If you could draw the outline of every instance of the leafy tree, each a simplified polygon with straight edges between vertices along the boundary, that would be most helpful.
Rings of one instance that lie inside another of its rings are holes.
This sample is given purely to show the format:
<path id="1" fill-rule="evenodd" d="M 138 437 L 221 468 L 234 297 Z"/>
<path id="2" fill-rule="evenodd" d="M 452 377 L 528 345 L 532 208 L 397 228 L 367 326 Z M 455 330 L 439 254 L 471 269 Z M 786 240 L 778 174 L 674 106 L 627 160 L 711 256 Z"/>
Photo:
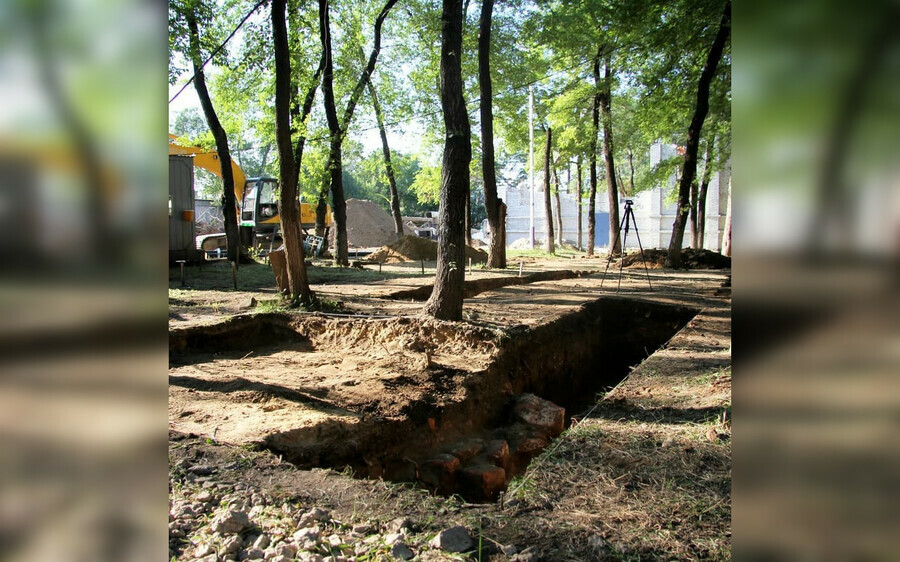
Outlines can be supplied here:
<path id="1" fill-rule="evenodd" d="M 302 306 L 314 307 L 317 299 L 310 288 L 306 270 L 299 213 L 297 187 L 297 157 L 302 159 L 303 137 L 295 148 L 291 140 L 291 70 L 286 17 L 286 0 L 273 0 L 271 13 L 273 37 L 275 52 L 275 110 L 276 114 L 275 125 L 280 167 L 280 186 L 279 211 L 287 265 L 287 276 L 291 301 Z M 300 121 L 305 120 L 311 110 L 317 84 L 316 80 L 309 89 L 299 116 Z"/>
<path id="2" fill-rule="evenodd" d="M 175 37 L 174 47 L 179 48 L 190 59 L 193 70 L 193 83 L 201 104 L 207 122 L 214 138 L 221 168 L 223 184 L 223 208 L 224 222 L 227 241 L 227 256 L 229 261 L 237 264 L 240 256 L 240 243 L 238 231 L 234 180 L 227 134 L 218 117 L 206 84 L 201 47 L 200 22 L 211 27 L 212 9 L 201 0 L 173 0 L 170 4 L 170 38 Z"/>
<path id="3" fill-rule="evenodd" d="M 469 166 L 471 158 L 471 136 L 469 120 L 463 95 L 463 85 L 461 68 L 463 19 L 462 0 L 443 0 L 441 40 L 441 101 L 445 125 L 445 142 L 442 162 L 440 204 L 440 233 L 438 246 L 437 267 L 433 291 L 424 308 L 424 313 L 443 320 L 461 320 L 462 314 L 465 252 L 464 248 L 465 206 L 469 181 Z"/>
<path id="4" fill-rule="evenodd" d="M 710 49 L 699 79 L 696 106 L 687 134 L 684 161 L 679 188 L 677 213 L 673 226 L 673 232 L 664 265 L 670 268 L 681 268 L 681 250 L 685 226 L 690 206 L 689 200 L 691 187 L 696 171 L 696 160 L 702 127 L 709 108 L 709 95 L 710 85 L 730 34 L 731 16 L 731 0 L 726 0 L 718 31 Z"/>

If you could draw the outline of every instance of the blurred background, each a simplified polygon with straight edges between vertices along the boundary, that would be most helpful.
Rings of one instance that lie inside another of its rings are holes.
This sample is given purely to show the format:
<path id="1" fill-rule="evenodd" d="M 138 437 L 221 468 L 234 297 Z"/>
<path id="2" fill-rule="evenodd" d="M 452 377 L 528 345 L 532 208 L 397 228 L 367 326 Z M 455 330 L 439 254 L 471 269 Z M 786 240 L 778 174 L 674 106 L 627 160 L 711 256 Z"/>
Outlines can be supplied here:
<path id="1" fill-rule="evenodd" d="M 167 507 L 166 308 L 167 267 L 166 200 L 167 31 L 165 3 L 159 0 L 6 0 L 0 4 L 0 351 L 0 546 L 4 560 L 158 560 L 166 558 Z M 896 559 L 900 554 L 897 537 L 900 446 L 895 436 L 900 415 L 900 329 L 897 286 L 900 249 L 900 43 L 898 2 L 761 1 L 736 4 L 733 16 L 733 193 L 735 317 L 738 357 L 734 387 L 733 547 L 735 559 Z"/>
<path id="2" fill-rule="evenodd" d="M 0 558 L 12 560 L 161 560 L 167 558 L 166 415 L 166 154 L 166 4 L 159 1 L 109 0 L 7 0 L 0 3 L 0 311 L 0 472 Z"/>

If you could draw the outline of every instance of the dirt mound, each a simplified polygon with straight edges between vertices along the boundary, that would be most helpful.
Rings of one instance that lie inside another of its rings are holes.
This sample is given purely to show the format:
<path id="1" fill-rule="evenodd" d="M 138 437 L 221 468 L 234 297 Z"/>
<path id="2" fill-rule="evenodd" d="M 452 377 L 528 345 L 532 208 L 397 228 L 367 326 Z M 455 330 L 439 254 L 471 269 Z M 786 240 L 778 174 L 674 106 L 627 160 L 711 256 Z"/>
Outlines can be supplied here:
<path id="1" fill-rule="evenodd" d="M 369 259 L 376 262 L 391 263 L 426 260 L 433 261 L 437 259 L 437 242 L 427 238 L 412 236 L 404 236 L 393 244 L 383 246 L 370 255 Z M 478 263 L 487 261 L 488 254 L 481 250 L 466 246 L 465 251 L 466 258 Z"/>
<path id="2" fill-rule="evenodd" d="M 382 208 L 372 201 L 352 198 L 346 201 L 348 246 L 366 248 L 383 246 L 397 241 L 392 217 Z M 329 232 L 329 246 L 334 248 L 336 232 L 336 226 L 332 226 Z"/>
<path id="3" fill-rule="evenodd" d="M 731 269 L 731 258 L 716 252 L 704 249 L 697 250 L 688 248 L 682 250 L 682 264 L 685 269 Z M 666 258 L 667 250 L 657 249 L 647 249 L 643 251 L 646 267 L 654 269 L 662 268 Z M 644 267 L 640 252 L 634 252 L 626 255 L 623 259 L 624 267 Z"/>
<path id="4" fill-rule="evenodd" d="M 509 249 L 522 250 L 531 249 L 530 238 L 521 238 L 518 239 L 508 246 Z M 534 243 L 535 248 L 539 248 L 543 247 L 544 241 L 541 239 L 536 238 Z"/>

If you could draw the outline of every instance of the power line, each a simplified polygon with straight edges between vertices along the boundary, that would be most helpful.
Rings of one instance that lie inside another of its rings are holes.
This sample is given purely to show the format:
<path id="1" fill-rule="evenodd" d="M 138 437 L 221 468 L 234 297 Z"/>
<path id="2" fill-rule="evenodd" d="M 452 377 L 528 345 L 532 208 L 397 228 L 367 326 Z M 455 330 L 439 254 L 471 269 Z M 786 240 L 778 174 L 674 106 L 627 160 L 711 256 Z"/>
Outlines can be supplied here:
<path id="1" fill-rule="evenodd" d="M 194 80 L 196 76 L 196 72 L 203 69 L 225 46 L 235 35 L 237 32 L 260 7 L 269 0 L 260 0 L 244 17 L 237 26 L 230 34 L 209 56 L 203 63 L 199 69 L 194 73 L 172 98 L 170 98 L 168 103 L 171 104 Z"/>

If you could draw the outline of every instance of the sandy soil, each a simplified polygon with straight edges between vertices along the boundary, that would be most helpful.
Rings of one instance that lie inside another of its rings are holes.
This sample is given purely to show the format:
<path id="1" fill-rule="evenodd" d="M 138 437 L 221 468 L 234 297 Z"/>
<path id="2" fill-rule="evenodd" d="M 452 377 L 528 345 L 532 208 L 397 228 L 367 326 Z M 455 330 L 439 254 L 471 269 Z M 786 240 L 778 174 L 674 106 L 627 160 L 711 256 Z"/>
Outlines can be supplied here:
<path id="1" fill-rule="evenodd" d="M 587 303 L 614 296 L 661 304 L 690 306 L 701 312 L 663 348 L 652 354 L 555 444 L 562 452 L 573 446 L 586 451 L 585 434 L 598 448 L 605 435 L 621 454 L 598 449 L 592 473 L 582 460 L 573 464 L 574 483 L 535 459 L 525 486 L 516 488 L 517 508 L 494 505 L 472 507 L 497 537 L 516 542 L 531 533 L 547 559 L 576 560 L 592 557 L 588 538 L 602 535 L 607 554 L 649 556 L 727 558 L 730 533 L 730 430 L 731 352 L 730 289 L 722 289 L 730 270 L 678 271 L 654 269 L 649 272 L 651 291 L 644 270 L 612 271 L 602 277 L 606 259 L 548 260 L 523 257 L 504 273 L 475 269 L 466 279 L 515 278 L 520 260 L 528 272 L 564 269 L 588 270 L 582 277 L 495 288 L 466 299 L 464 323 L 445 323 L 419 318 L 422 302 L 385 298 L 397 291 L 431 283 L 428 274 L 355 283 L 329 282 L 312 286 L 319 296 L 342 302 L 344 318 L 298 313 L 244 333 L 217 350 L 217 333 L 234 315 L 251 317 L 259 311 L 248 307 L 251 296 L 260 302 L 275 299 L 274 290 L 179 290 L 170 300 L 170 436 L 178 451 L 172 460 L 201 457 L 233 467 L 222 475 L 262 485 L 288 497 L 314 497 L 339 512 L 354 513 L 361 502 L 371 507 L 368 518 L 416 514 L 439 525 L 467 518 L 474 512 L 451 508 L 427 515 L 436 506 L 426 502 L 415 507 L 415 492 L 393 489 L 386 496 L 369 482 L 297 469 L 262 451 L 250 463 L 234 464 L 234 446 L 261 445 L 292 432 L 332 431 L 346 440 L 366 421 L 415 419 L 418 404 L 446 406 L 462 402 L 480 374 L 496 360 L 504 335 L 541 326 L 581 310 Z M 709 465 L 713 481 L 680 488 L 693 497 L 710 496 L 700 518 L 666 539 L 648 537 L 637 530 L 674 518 L 673 512 L 653 510 L 638 516 L 650 493 L 663 497 L 671 485 L 664 477 L 677 462 L 686 468 Z M 414 272 L 420 264 L 383 265 L 384 274 Z M 586 489 L 608 488 L 601 499 L 585 500 Z M 601 478 L 605 485 L 596 486 L 580 479 Z M 306 486 L 315 480 L 320 488 L 313 494 Z"/>

